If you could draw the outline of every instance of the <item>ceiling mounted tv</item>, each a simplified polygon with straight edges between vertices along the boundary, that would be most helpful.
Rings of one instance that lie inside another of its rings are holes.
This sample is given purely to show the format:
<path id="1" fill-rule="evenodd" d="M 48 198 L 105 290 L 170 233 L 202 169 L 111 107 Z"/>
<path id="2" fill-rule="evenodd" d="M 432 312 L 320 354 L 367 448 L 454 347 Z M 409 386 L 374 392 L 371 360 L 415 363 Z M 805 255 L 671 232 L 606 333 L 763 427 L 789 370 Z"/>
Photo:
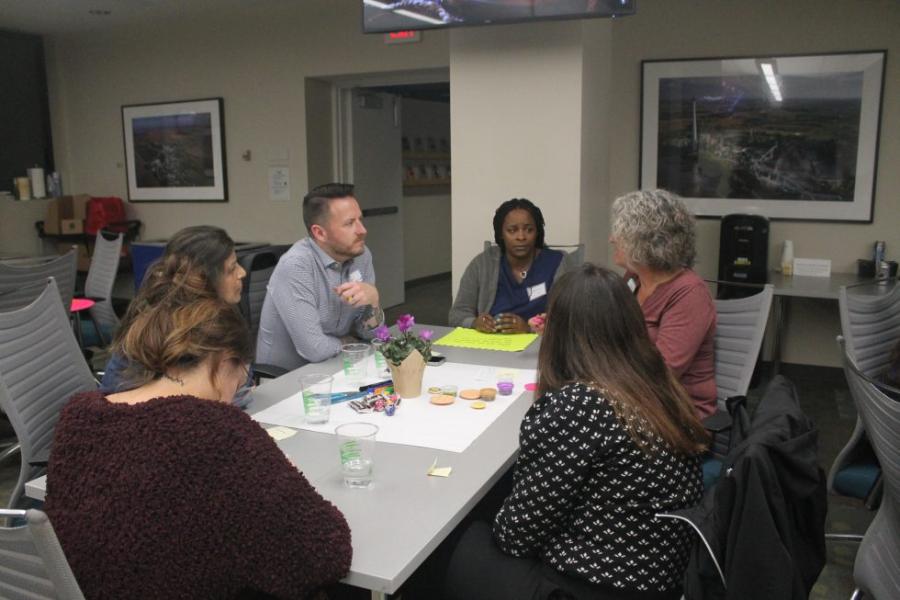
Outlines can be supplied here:
<path id="1" fill-rule="evenodd" d="M 363 29 L 365 33 L 383 33 L 395 31 L 512 23 L 540 20 L 612 17 L 631 15 L 636 12 L 636 0 L 363 0 Z"/>

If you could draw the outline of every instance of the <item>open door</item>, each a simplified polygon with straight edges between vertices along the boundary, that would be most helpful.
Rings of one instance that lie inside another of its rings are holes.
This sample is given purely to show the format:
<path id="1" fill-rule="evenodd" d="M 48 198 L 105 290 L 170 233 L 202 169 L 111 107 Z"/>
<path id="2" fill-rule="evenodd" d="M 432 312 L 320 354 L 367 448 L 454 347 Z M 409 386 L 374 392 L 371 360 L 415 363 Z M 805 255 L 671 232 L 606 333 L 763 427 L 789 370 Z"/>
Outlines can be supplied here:
<path id="1" fill-rule="evenodd" d="M 341 179 L 355 184 L 357 197 L 364 216 L 363 221 L 368 231 L 367 244 L 372 253 L 378 289 L 383 307 L 387 308 L 405 302 L 405 278 L 402 203 L 403 199 L 400 112 L 400 98 L 394 95 L 354 88 L 341 90 L 340 105 L 341 148 L 339 162 Z"/>

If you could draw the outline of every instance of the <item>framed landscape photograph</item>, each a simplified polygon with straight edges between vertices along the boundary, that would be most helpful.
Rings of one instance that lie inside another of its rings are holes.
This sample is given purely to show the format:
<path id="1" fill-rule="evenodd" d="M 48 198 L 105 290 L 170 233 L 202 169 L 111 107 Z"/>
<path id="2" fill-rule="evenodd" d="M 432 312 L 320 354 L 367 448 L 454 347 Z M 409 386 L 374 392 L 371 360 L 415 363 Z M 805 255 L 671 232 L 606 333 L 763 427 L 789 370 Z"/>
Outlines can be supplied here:
<path id="1" fill-rule="evenodd" d="M 150 201 L 186 202 L 205 201 L 210 202 L 227 201 L 227 184 L 225 160 L 223 102 L 222 98 L 123 106 L 122 112 L 129 199 L 133 202 Z"/>
<path id="2" fill-rule="evenodd" d="M 696 215 L 715 217 L 733 213 L 756 213 L 775 219 L 827 220 L 872 222 L 885 51 L 832 54 L 714 59 L 647 61 L 642 62 L 642 101 L 640 185 L 641 189 L 663 188 L 681 195 Z"/>

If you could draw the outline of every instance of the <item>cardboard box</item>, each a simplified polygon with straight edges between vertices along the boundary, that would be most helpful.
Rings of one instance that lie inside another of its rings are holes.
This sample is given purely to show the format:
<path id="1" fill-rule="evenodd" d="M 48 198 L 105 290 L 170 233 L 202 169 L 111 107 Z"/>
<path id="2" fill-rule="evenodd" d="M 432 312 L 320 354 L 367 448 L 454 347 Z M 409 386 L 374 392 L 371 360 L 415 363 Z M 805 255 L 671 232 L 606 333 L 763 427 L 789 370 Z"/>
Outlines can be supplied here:
<path id="1" fill-rule="evenodd" d="M 57 250 L 58 254 L 63 255 L 71 251 L 73 246 L 77 246 L 77 270 L 81 272 L 86 272 L 90 269 L 91 259 L 89 251 L 85 243 L 71 244 L 73 243 L 57 243 Z"/>
<path id="2" fill-rule="evenodd" d="M 52 200 L 48 205 L 46 218 L 44 222 L 44 232 L 52 235 L 71 234 L 78 234 L 83 233 L 83 222 L 86 216 L 87 205 L 91 198 L 89 195 L 63 196 Z"/>
<path id="3" fill-rule="evenodd" d="M 83 233 L 84 221 L 75 219 L 60 219 L 59 224 L 60 234 L 79 234 Z"/>

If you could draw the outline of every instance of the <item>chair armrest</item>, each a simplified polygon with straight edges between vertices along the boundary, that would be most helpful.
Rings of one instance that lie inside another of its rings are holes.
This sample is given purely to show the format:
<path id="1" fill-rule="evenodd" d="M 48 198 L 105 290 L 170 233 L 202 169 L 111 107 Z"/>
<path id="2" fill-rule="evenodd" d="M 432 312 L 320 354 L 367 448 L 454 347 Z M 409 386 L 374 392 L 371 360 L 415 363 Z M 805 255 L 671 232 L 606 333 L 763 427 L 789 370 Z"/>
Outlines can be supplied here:
<path id="1" fill-rule="evenodd" d="M 49 461 L 49 448 L 35 455 L 29 462 L 30 466 L 41 467 L 46 467 Z"/>
<path id="2" fill-rule="evenodd" d="M 252 363 L 254 382 L 258 385 L 260 378 L 276 378 L 287 373 L 289 370 L 272 364 L 256 363 Z"/>

